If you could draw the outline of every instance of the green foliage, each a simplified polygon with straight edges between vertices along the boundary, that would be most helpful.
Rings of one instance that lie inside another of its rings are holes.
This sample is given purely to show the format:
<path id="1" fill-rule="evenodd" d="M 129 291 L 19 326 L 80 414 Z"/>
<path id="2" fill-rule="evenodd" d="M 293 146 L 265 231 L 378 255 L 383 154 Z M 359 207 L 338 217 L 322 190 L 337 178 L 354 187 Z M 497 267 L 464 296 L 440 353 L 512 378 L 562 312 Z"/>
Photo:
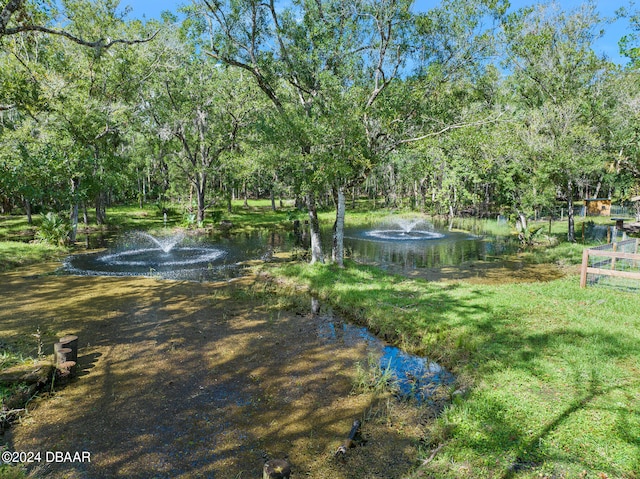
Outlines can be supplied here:
<path id="1" fill-rule="evenodd" d="M 193 213 L 186 212 L 183 216 L 182 226 L 189 229 L 194 228 L 197 226 L 197 214 Z"/>
<path id="2" fill-rule="evenodd" d="M 544 231 L 544 226 L 536 226 L 528 225 L 525 227 L 519 226 L 517 229 L 519 241 L 524 245 L 531 246 L 535 244 L 540 241 L 543 237 Z"/>
<path id="3" fill-rule="evenodd" d="M 52 212 L 42 214 L 42 220 L 39 228 L 35 235 L 38 240 L 54 245 L 62 246 L 67 242 L 70 230 L 70 227 L 68 223 L 63 217 L 56 213 Z"/>

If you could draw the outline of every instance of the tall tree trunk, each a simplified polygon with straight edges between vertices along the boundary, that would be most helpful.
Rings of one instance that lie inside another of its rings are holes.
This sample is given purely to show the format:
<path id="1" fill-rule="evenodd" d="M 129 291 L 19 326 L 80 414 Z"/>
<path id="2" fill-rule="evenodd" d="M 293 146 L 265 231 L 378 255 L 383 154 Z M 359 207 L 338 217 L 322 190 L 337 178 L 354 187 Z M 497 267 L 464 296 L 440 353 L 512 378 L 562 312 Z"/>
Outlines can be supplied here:
<path id="1" fill-rule="evenodd" d="M 275 200 L 275 194 L 273 188 L 271 188 L 270 190 L 270 194 L 271 208 L 273 212 L 277 211 Z"/>
<path id="2" fill-rule="evenodd" d="M 568 224 L 568 233 L 567 238 L 569 242 L 575 242 L 575 231 L 574 216 L 573 193 L 573 184 L 571 180 L 569 180 L 567 186 L 567 190 Z"/>
<path id="3" fill-rule="evenodd" d="M 602 187 L 603 175 L 600 175 L 600 176 L 597 183 L 595 191 L 593 195 L 593 198 L 598 198 L 600 193 L 601 187 Z"/>
<path id="4" fill-rule="evenodd" d="M 205 191 L 201 184 L 196 190 L 197 202 L 196 221 L 198 226 L 204 222 L 205 216 Z"/>
<path id="5" fill-rule="evenodd" d="M 139 208 L 142 209 L 143 207 L 143 189 L 142 183 L 144 182 L 144 178 L 136 168 L 138 187 L 138 198 Z"/>
<path id="6" fill-rule="evenodd" d="M 32 212 L 31 203 L 29 199 L 25 198 L 24 200 L 25 210 L 27 218 L 28 224 L 32 226 Z"/>
<path id="7" fill-rule="evenodd" d="M 324 258 L 322 252 L 320 230 L 316 204 L 315 193 L 311 192 L 307 194 L 307 205 L 310 224 L 311 250 L 311 264 L 317 262 L 324 263 Z"/>
<path id="8" fill-rule="evenodd" d="M 246 208 L 248 208 L 248 193 L 246 181 L 244 182 L 243 183 L 243 200 L 244 198 L 243 206 Z"/>
<path id="9" fill-rule="evenodd" d="M 77 191 L 79 184 L 79 179 L 75 177 L 71 179 L 71 189 L 72 205 L 70 213 L 70 219 L 71 229 L 69 235 L 69 240 L 72 245 L 76 240 L 77 235 L 78 215 L 78 210 Z"/>
<path id="10" fill-rule="evenodd" d="M 528 228 L 528 224 L 526 214 L 522 211 L 518 210 L 517 213 L 519 225 L 521 232 L 525 233 L 526 232 Z"/>
<path id="11" fill-rule="evenodd" d="M 99 192 L 95 197 L 95 202 L 96 222 L 99 226 L 106 223 L 106 215 L 105 196 L 105 192 Z M 77 214 L 77 208 L 76 210 L 76 216 Z M 77 217 L 76 222 L 77 224 Z"/>
<path id="12" fill-rule="evenodd" d="M 336 219 L 334 225 L 332 257 L 333 262 L 340 267 L 344 267 L 344 228 L 346 203 L 343 186 L 339 186 L 334 189 L 334 194 L 336 205 Z"/>
<path id="13" fill-rule="evenodd" d="M 83 220 L 85 227 L 88 227 L 89 223 L 88 213 L 87 209 L 86 202 L 83 201 L 82 204 L 83 216 Z"/>

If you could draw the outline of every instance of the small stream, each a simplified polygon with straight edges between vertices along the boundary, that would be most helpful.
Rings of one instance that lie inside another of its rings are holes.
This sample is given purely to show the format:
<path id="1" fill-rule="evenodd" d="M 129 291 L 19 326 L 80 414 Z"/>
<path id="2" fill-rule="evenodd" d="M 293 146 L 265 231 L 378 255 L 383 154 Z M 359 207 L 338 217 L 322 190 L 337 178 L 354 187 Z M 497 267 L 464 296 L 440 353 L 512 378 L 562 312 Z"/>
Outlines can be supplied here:
<path id="1" fill-rule="evenodd" d="M 319 322 L 318 327 L 318 336 L 328 344 L 337 343 L 353 346 L 364 344 L 369 354 L 377 358 L 377 365 L 381 372 L 390 372 L 392 381 L 397 390 L 397 396 L 403 399 L 413 399 L 419 404 L 429 403 L 434 400 L 439 387 L 453 385 L 456 376 L 438 364 L 426 358 L 406 353 L 399 348 L 388 344 L 374 335 L 365 327 L 355 325 L 336 316 L 330 308 L 321 308 L 318 300 L 312 299 L 312 311 Z"/>

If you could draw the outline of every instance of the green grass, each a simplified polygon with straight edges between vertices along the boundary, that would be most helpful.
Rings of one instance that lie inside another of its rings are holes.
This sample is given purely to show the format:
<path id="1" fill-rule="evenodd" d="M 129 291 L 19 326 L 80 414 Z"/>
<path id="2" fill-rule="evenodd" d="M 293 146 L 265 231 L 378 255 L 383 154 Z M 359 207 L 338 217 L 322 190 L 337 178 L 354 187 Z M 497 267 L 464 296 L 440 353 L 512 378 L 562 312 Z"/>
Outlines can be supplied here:
<path id="1" fill-rule="evenodd" d="M 579 289 L 577 276 L 547 283 L 509 284 L 494 286 L 432 283 L 388 275 L 376 269 L 351 265 L 344 270 L 322 265 L 289 264 L 279 267 L 272 272 L 298 286 L 302 284 L 344 313 L 369 326 L 380 335 L 413 351 L 425 354 L 450 368 L 458 375 L 461 388 L 469 388 L 466 394 L 456 395 L 450 408 L 440 417 L 426 441 L 434 447 L 444 442 L 445 446 L 425 470 L 432 478 L 539 477 L 578 477 L 585 470 L 589 478 L 605 473 L 608 477 L 635 478 L 640 470 L 640 310 L 640 295 L 595 288 Z"/>
<path id="2" fill-rule="evenodd" d="M 17 267 L 38 263 L 56 260 L 66 253 L 66 249 L 42 243 L 27 243 L 12 241 L 0 241 L 0 271 L 7 271 Z"/>

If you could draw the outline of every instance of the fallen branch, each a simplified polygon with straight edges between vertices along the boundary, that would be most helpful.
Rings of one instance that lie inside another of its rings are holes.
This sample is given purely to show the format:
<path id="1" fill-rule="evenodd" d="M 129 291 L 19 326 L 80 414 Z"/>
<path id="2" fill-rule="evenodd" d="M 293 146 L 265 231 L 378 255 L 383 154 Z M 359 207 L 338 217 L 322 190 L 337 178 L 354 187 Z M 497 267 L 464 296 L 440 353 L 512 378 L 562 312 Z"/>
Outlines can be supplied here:
<path id="1" fill-rule="evenodd" d="M 338 448 L 334 454 L 334 456 L 342 455 L 342 456 L 346 455 L 348 449 L 355 447 L 358 440 L 357 437 L 359 436 L 361 423 L 357 418 L 353 423 L 352 427 L 347 438 L 342 445 Z"/>
<path id="2" fill-rule="evenodd" d="M 17 409 L 13 409 L 4 411 L 0 411 L 0 414 L 5 418 L 11 415 L 17 414 L 23 412 L 27 410 L 24 408 L 19 408 Z"/>
<path id="3" fill-rule="evenodd" d="M 435 457 L 437 453 L 441 450 L 444 445 L 445 444 L 440 444 L 434 449 L 429 457 L 422 462 L 423 467 L 424 466 L 430 463 Z"/>

